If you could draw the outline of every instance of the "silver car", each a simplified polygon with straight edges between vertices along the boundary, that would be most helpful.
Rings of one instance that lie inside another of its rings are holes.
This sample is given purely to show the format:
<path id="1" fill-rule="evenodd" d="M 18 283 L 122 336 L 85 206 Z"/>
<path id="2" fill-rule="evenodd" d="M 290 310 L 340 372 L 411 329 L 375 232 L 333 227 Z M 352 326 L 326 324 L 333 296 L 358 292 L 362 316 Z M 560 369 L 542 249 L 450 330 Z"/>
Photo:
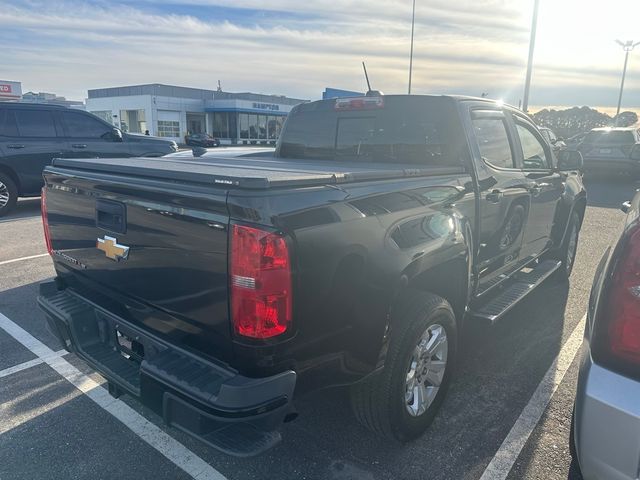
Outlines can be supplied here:
<path id="1" fill-rule="evenodd" d="M 623 204 L 623 211 L 627 212 L 626 221 L 622 224 L 616 241 L 607 250 L 598 267 L 591 293 L 574 413 L 571 441 L 585 480 L 637 480 L 640 475 L 640 215 L 640 192 L 632 201 Z"/>

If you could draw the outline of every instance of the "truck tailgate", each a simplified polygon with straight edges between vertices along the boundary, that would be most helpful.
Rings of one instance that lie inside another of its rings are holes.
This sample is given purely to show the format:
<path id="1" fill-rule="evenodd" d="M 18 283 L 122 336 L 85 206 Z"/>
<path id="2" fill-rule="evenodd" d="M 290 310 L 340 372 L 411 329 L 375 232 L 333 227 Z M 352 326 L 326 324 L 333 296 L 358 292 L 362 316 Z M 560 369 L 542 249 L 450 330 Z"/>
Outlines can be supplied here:
<path id="1" fill-rule="evenodd" d="M 45 172 L 46 205 L 54 259 L 59 274 L 66 283 L 97 303 L 107 302 L 110 310 L 157 335 L 186 347 L 223 360 L 229 359 L 231 350 L 227 284 L 227 235 L 229 220 L 226 203 L 226 189 L 214 186 L 202 187 L 182 184 L 167 180 L 135 178 L 81 169 L 81 162 L 75 162 L 76 168 L 48 167 Z"/>

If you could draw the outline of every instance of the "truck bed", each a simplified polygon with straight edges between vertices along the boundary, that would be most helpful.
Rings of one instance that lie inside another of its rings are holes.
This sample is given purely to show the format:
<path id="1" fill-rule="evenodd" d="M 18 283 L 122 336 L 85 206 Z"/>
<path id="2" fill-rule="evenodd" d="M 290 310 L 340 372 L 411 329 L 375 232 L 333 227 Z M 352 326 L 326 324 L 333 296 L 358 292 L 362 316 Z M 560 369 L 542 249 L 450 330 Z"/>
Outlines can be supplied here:
<path id="1" fill-rule="evenodd" d="M 295 186 L 306 186 L 349 183 L 353 182 L 462 173 L 463 167 L 440 167 L 418 168 L 414 165 L 297 160 L 293 159 L 282 159 L 266 157 L 240 157 L 218 158 L 211 160 L 198 159 L 190 160 L 177 160 L 166 158 L 120 158 L 53 159 L 53 166 L 59 168 L 67 168 L 151 178 L 167 179 L 182 182 L 223 185 L 230 188 L 251 189 L 264 189 Z"/>

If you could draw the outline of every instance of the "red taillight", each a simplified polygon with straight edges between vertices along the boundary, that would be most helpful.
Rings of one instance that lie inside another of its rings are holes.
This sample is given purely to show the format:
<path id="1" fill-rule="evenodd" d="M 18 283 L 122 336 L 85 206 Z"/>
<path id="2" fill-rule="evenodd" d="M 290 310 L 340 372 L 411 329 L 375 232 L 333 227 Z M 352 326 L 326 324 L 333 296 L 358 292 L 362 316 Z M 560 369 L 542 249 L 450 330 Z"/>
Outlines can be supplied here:
<path id="1" fill-rule="evenodd" d="M 44 232 L 45 243 L 48 253 L 51 255 L 53 251 L 51 240 L 50 230 L 48 220 L 48 215 L 46 203 L 46 187 L 43 187 L 41 193 L 41 213 Z"/>
<path id="2" fill-rule="evenodd" d="M 640 364 L 640 226 L 634 226 L 632 231 L 627 233 L 627 240 L 622 250 L 618 261 L 614 268 L 610 283 L 602 320 L 607 323 L 600 333 L 605 337 L 600 340 L 604 343 L 601 347 L 607 351 L 609 357 L 618 362 Z"/>
<path id="3" fill-rule="evenodd" d="M 289 327 L 292 315 L 291 286 L 291 268 L 288 247 L 286 241 L 281 235 L 247 226 L 233 225 L 231 235 L 230 275 L 231 317 L 235 332 L 243 336 L 262 339 L 283 334 Z"/>

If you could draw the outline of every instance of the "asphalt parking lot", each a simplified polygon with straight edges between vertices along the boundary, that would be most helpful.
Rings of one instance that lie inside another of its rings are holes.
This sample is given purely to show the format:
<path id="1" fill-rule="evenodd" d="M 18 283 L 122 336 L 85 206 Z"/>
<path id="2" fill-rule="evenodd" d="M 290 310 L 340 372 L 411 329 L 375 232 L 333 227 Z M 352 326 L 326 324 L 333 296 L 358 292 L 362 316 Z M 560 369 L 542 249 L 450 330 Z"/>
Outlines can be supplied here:
<path id="1" fill-rule="evenodd" d="M 105 381 L 72 355 L 66 354 L 44 327 L 44 319 L 35 304 L 38 283 L 53 276 L 52 263 L 44 249 L 38 199 L 21 200 L 12 216 L 0 220 L 0 479 L 138 478 L 169 479 L 185 478 L 271 479 L 275 478 L 340 479 L 580 479 L 570 457 L 568 444 L 570 417 L 577 377 L 577 350 L 581 336 L 589 292 L 596 265 L 611 239 L 612 227 L 622 221 L 619 203 L 632 197 L 636 185 L 619 181 L 588 182 L 589 204 L 581 234 L 576 264 L 569 284 L 548 280 L 492 330 L 471 332 L 464 340 L 464 350 L 450 394 L 430 430 L 416 442 L 403 446 L 380 440 L 356 423 L 350 412 L 346 391 L 334 388 L 298 399 L 299 419 L 282 427 L 283 443 L 260 457 L 241 459 L 218 453 L 177 430 L 163 426 L 161 419 L 126 396 L 113 400 L 99 384 Z"/>

